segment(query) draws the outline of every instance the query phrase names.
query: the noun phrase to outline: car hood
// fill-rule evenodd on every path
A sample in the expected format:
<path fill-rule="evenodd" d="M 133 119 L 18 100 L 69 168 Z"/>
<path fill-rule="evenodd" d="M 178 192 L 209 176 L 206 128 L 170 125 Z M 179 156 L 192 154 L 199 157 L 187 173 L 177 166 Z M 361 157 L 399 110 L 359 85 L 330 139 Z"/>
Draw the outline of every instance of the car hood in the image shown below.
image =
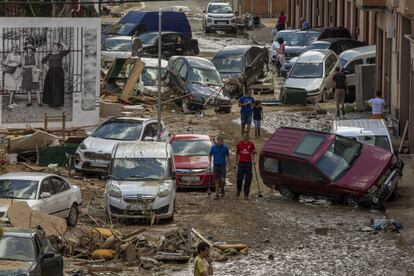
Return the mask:
<path fill-rule="evenodd" d="M 340 178 L 335 184 L 336 185 L 343 188 L 347 190 L 359 191 L 365 192 L 372 186 L 376 184 L 378 180 L 390 163 L 392 158 L 392 153 L 383 149 L 368 145 L 362 145 L 362 147 L 360 155 L 349 170 L 347 171 L 345 175 Z"/>
<path fill-rule="evenodd" d="M 83 140 L 83 142 L 87 148 L 86 147 L 86 151 L 95 151 L 101 153 L 112 153 L 112 150 L 115 145 L 120 142 L 127 142 L 129 141 L 125 141 L 106 139 L 98 138 L 90 136 Z"/>
<path fill-rule="evenodd" d="M 119 181 L 111 180 L 109 183 L 113 184 L 118 186 L 121 191 L 123 196 L 140 194 L 151 195 L 156 196 L 158 192 L 158 189 L 162 181 L 155 180 L 139 181 Z"/>
<path fill-rule="evenodd" d="M 234 14 L 227 14 L 229 13 L 223 14 L 216 14 L 208 13 L 207 16 L 213 18 L 221 18 L 230 19 L 234 17 Z"/>
<path fill-rule="evenodd" d="M 111 51 L 102 51 L 101 54 L 101 58 L 105 59 L 122 58 L 126 58 L 131 57 L 131 52 L 127 52 Z"/>
<path fill-rule="evenodd" d="M 17 276 L 24 275 L 29 272 L 30 268 L 33 266 L 34 262 L 27 261 L 1 260 L 0 261 L 0 276 Z"/>
<path fill-rule="evenodd" d="M 217 92 L 224 86 L 207 85 L 196 83 L 189 83 L 190 92 L 195 96 L 197 96 L 201 97 L 205 99 L 213 95 L 214 94 L 213 98 L 223 100 L 229 100 L 229 98 L 225 96 L 222 92 Z"/>
<path fill-rule="evenodd" d="M 308 91 L 312 91 L 320 88 L 321 85 L 323 81 L 323 78 L 287 78 L 284 85 L 285 88 L 306 89 L 304 90 Z"/>
<path fill-rule="evenodd" d="M 175 156 L 175 165 L 177 169 L 203 169 L 207 168 L 210 164 L 209 157 L 207 156 Z"/>

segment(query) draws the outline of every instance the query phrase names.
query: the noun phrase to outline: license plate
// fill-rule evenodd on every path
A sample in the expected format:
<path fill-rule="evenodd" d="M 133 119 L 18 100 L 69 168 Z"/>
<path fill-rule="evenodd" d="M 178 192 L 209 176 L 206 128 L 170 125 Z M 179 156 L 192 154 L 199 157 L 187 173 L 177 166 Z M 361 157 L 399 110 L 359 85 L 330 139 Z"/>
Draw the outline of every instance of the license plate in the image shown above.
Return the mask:
<path fill-rule="evenodd" d="M 146 210 L 146 205 L 142 204 L 130 204 L 128 207 L 129 210 L 138 211 L 142 210 Z"/>
<path fill-rule="evenodd" d="M 97 167 L 101 167 L 105 168 L 108 167 L 109 163 L 100 161 L 91 161 L 91 166 Z"/>
<path fill-rule="evenodd" d="M 216 21 L 218 25 L 219 24 L 228 24 L 228 21 Z"/>
<path fill-rule="evenodd" d="M 200 181 L 200 177 L 193 177 L 187 176 L 183 176 L 182 179 L 183 181 L 188 182 L 198 182 Z"/>

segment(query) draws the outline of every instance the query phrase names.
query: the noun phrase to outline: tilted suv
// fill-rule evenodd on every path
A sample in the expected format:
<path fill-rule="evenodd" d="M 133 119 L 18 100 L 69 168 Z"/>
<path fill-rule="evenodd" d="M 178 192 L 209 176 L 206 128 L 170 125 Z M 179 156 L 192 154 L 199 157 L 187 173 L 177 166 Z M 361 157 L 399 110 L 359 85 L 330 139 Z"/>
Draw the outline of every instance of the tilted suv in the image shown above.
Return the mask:
<path fill-rule="evenodd" d="M 236 21 L 236 17 L 234 13 L 230 4 L 222 2 L 210 2 L 207 6 L 206 10 L 204 12 L 203 28 L 206 33 L 217 30 L 226 31 L 236 32 L 237 30 Z"/>

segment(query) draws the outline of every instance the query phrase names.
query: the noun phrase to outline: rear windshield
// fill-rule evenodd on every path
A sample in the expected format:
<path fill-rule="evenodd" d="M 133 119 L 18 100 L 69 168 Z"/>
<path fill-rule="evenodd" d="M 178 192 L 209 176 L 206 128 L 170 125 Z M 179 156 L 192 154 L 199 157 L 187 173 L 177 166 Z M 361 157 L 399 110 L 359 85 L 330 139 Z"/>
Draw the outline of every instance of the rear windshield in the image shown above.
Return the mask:
<path fill-rule="evenodd" d="M 230 56 L 226 57 L 220 57 L 216 58 L 212 61 L 213 63 L 216 67 L 219 72 L 224 73 L 240 73 L 244 67 L 244 60 L 243 56 Z"/>
<path fill-rule="evenodd" d="M 285 45 L 288 46 L 306 46 L 318 39 L 319 33 L 312 32 L 310 33 L 306 33 L 296 32 L 298 33 L 294 33 L 286 39 L 284 39 L 285 41 Z"/>
<path fill-rule="evenodd" d="M 144 33 L 139 36 L 140 41 L 144 44 L 154 44 L 155 40 L 157 39 L 158 35 L 157 33 Z"/>
<path fill-rule="evenodd" d="M 105 41 L 104 46 L 104 50 L 108 51 L 119 52 L 131 52 L 132 50 L 132 45 L 131 40 L 119 39 L 109 39 Z"/>
<path fill-rule="evenodd" d="M 296 63 L 293 67 L 289 76 L 291 78 L 318 78 L 322 77 L 323 73 L 323 68 L 322 63 Z"/>
<path fill-rule="evenodd" d="M 107 32 L 110 34 L 124 35 L 125 36 L 130 35 L 133 31 L 135 27 L 135 24 L 129 23 L 125 23 L 121 24 L 119 23 L 112 26 L 112 28 Z"/>

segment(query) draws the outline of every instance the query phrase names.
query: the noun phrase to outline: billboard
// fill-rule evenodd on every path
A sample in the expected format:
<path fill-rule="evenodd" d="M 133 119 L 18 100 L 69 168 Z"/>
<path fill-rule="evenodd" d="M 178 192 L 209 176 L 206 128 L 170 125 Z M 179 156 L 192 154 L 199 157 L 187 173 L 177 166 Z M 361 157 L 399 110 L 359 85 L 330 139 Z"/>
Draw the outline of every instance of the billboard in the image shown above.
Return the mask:
<path fill-rule="evenodd" d="M 78 127 L 98 124 L 99 118 L 100 72 L 100 18 L 27 18 L 21 17 L 19 18 L 0 18 L 0 128 L 23 128 L 29 125 L 33 127 L 42 127 L 45 116 L 52 117 L 65 115 L 67 127 Z M 47 125 L 52 127 L 60 127 L 62 123 L 52 122 Z"/>

